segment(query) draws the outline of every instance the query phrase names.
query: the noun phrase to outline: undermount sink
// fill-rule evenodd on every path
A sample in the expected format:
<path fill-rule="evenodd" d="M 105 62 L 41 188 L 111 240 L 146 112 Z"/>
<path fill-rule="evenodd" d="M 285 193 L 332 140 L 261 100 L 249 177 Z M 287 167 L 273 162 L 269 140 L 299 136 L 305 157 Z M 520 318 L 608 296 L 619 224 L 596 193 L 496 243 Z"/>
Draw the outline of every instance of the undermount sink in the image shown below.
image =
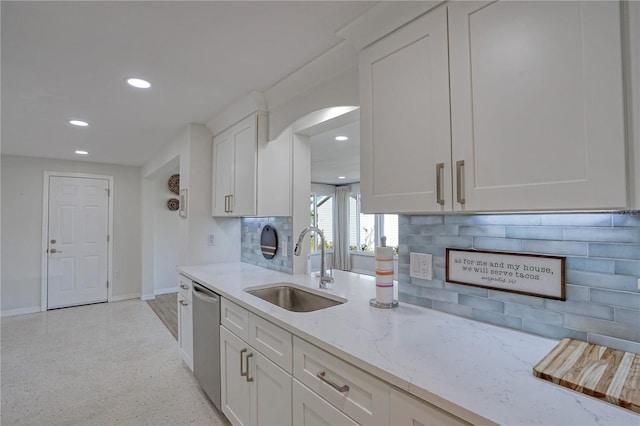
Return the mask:
<path fill-rule="evenodd" d="M 282 282 L 253 288 L 245 289 L 246 292 L 289 311 L 296 312 L 310 312 L 342 304 L 347 300 L 334 296 L 317 294 L 306 289 L 303 289 L 292 283 Z"/>

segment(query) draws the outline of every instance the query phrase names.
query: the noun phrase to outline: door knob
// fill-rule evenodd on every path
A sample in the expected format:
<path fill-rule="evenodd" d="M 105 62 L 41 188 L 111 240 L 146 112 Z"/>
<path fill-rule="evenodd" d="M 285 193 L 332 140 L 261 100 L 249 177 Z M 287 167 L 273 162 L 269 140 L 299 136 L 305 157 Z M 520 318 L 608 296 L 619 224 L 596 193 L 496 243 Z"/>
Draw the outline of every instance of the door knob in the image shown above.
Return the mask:
<path fill-rule="evenodd" d="M 54 248 L 53 248 L 48 251 L 51 253 L 62 253 L 62 251 L 57 250 Z"/>
<path fill-rule="evenodd" d="M 52 244 L 55 244 L 57 242 L 55 241 L 57 240 L 54 239 L 50 240 L 51 245 Z"/>

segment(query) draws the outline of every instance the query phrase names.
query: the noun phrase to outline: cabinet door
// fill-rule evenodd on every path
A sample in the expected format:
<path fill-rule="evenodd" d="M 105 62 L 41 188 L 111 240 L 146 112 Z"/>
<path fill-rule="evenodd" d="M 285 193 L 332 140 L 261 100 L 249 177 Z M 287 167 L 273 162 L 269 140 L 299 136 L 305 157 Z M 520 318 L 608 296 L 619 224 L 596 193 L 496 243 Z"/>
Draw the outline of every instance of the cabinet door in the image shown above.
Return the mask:
<path fill-rule="evenodd" d="M 471 424 L 435 406 L 419 400 L 406 393 L 393 389 L 391 390 L 390 410 L 390 424 L 400 426 L 443 425 L 452 425 L 461 426 Z"/>
<path fill-rule="evenodd" d="M 292 208 L 293 144 L 293 134 L 290 126 L 284 132 L 275 139 L 270 141 L 259 141 L 258 148 L 257 210 L 257 216 L 292 216 Z"/>
<path fill-rule="evenodd" d="M 451 211 L 451 177 L 449 89 L 447 27 L 446 8 L 440 8 L 401 28 L 363 51 L 360 57 L 361 144 L 361 180 L 362 210 L 366 213 L 401 213 Z"/>
<path fill-rule="evenodd" d="M 233 425 L 251 425 L 250 385 L 245 376 L 241 375 L 246 369 L 244 362 L 245 354 L 249 348 L 247 344 L 221 325 L 220 329 L 221 371 L 221 397 L 222 411 Z"/>
<path fill-rule="evenodd" d="M 309 426 L 324 425 L 328 426 L 337 425 L 356 425 L 358 424 L 306 387 L 294 379 L 293 382 L 293 424 L 303 426 Z"/>
<path fill-rule="evenodd" d="M 177 301 L 178 299 L 178 337 L 179 349 L 181 356 L 187 365 L 193 370 L 193 313 L 191 301 L 185 298 L 182 294 L 178 294 Z"/>
<path fill-rule="evenodd" d="M 191 294 L 192 290 L 192 281 L 184 276 L 183 275 L 179 275 L 179 287 L 178 291 L 180 295 L 182 295 L 185 299 L 190 300 L 191 300 L 192 296 Z"/>
<path fill-rule="evenodd" d="M 583 209 L 626 207 L 625 137 L 623 123 L 623 93 L 621 63 L 620 14 L 618 2 L 561 1 L 557 2 L 451 2 L 449 6 L 449 26 L 453 177 L 456 194 L 455 210 L 514 210 Z M 457 161 L 464 161 L 464 165 L 456 169 Z"/>
<path fill-rule="evenodd" d="M 230 209 L 233 216 L 252 216 L 256 214 L 256 184 L 257 162 L 257 135 L 258 129 L 257 122 L 258 118 L 254 115 L 244 120 L 234 127 L 233 135 L 234 143 L 234 187 L 233 196 L 230 203 Z"/>
<path fill-rule="evenodd" d="M 251 355 L 248 359 L 250 379 L 252 377 L 251 387 L 251 411 L 252 425 L 265 425 L 284 426 L 292 424 L 292 380 L 291 375 L 283 370 L 254 349 L 250 348 Z"/>
<path fill-rule="evenodd" d="M 213 216 L 224 216 L 229 215 L 229 198 L 232 194 L 233 188 L 233 172 L 234 152 L 233 139 L 231 133 L 227 131 L 214 138 L 213 143 L 213 163 L 214 167 L 213 180 Z"/>

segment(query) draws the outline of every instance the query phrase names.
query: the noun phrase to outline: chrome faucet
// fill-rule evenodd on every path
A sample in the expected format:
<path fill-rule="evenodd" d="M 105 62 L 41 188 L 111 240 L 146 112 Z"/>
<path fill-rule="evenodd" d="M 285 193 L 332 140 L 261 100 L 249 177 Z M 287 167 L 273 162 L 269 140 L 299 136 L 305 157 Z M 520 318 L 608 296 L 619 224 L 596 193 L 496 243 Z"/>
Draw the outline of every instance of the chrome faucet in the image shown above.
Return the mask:
<path fill-rule="evenodd" d="M 321 271 L 319 284 L 319 288 L 326 289 L 328 283 L 331 283 L 335 280 L 330 276 L 326 276 L 325 259 L 325 238 L 322 231 L 316 227 L 308 227 L 303 230 L 300 234 L 294 250 L 294 255 L 300 256 L 301 250 L 301 244 L 306 234 L 314 230 L 320 238 L 321 242 Z"/>

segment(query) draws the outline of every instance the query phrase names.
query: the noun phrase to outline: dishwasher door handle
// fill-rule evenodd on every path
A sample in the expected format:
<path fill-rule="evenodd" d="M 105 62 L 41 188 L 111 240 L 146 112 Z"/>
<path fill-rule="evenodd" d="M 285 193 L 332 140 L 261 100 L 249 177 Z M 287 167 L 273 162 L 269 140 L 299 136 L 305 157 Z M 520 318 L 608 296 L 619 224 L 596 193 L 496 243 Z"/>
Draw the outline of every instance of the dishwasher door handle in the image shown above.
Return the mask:
<path fill-rule="evenodd" d="M 203 287 L 195 283 L 194 282 L 193 289 L 193 295 L 199 299 L 208 303 L 214 304 L 219 302 L 218 296 L 214 296 L 208 291 Z"/>

